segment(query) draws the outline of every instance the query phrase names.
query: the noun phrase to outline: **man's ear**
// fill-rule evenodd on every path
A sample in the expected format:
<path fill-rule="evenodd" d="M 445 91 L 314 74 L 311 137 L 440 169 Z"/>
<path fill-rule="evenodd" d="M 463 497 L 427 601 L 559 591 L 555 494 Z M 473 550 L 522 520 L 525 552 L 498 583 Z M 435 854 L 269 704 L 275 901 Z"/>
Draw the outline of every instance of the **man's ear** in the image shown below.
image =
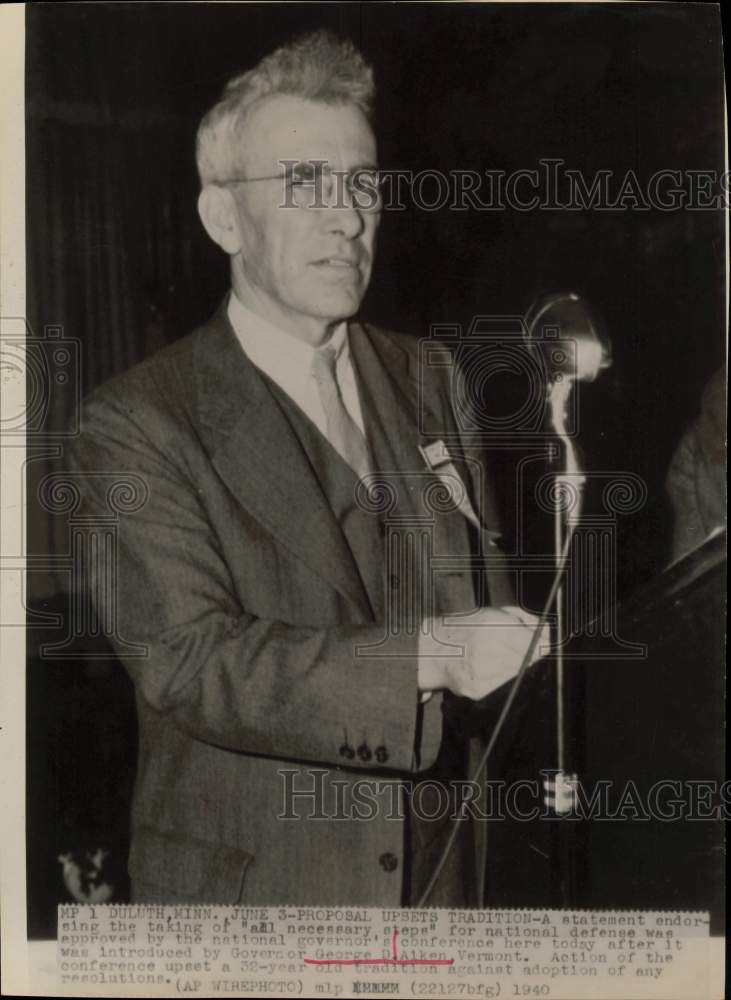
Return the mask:
<path fill-rule="evenodd" d="M 225 188 L 211 184 L 203 188 L 198 199 L 198 212 L 204 227 L 212 240 L 220 246 L 228 255 L 235 255 L 241 248 L 241 242 L 238 217 L 234 199 L 232 193 Z"/>

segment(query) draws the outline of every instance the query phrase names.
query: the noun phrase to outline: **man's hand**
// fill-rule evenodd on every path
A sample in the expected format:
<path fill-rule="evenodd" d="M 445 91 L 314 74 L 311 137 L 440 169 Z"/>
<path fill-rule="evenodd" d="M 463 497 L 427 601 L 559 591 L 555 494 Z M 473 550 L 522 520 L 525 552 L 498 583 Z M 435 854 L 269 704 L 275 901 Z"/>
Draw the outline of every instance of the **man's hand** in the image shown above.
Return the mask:
<path fill-rule="evenodd" d="M 445 626 L 439 619 L 432 619 L 432 634 L 443 642 L 464 646 L 464 655 L 457 656 L 428 655 L 426 643 L 422 647 L 424 655 L 419 664 L 418 681 L 419 689 L 426 692 L 445 688 L 456 695 L 476 700 L 483 698 L 515 677 L 523 661 L 539 622 L 538 618 L 518 607 L 487 608 L 469 618 L 469 623 Z M 540 638 L 532 655 L 532 663 L 539 659 Z"/>

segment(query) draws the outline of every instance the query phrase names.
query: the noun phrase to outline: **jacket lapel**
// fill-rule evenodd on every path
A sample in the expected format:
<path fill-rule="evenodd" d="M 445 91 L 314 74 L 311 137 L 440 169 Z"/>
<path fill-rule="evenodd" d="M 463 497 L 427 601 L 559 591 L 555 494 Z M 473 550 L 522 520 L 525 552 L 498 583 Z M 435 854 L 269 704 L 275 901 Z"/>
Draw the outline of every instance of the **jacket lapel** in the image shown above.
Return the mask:
<path fill-rule="evenodd" d="M 359 324 L 352 324 L 350 331 L 350 348 L 370 435 L 378 435 L 381 471 L 385 473 L 394 470 L 403 473 L 425 471 L 424 463 L 418 451 L 418 417 L 409 389 L 409 368 L 407 354 L 391 340 L 370 330 Z"/>
<path fill-rule="evenodd" d="M 354 327 L 359 336 L 351 338 L 351 345 L 360 376 L 373 396 L 375 389 L 372 358 L 374 352 L 380 357 L 383 369 L 392 377 L 387 396 L 382 388 L 376 403 L 390 402 L 390 408 L 379 405 L 378 410 L 385 415 L 388 427 L 394 429 L 390 435 L 396 470 L 426 473 L 428 467 L 417 446 L 427 446 L 441 440 L 447 447 L 463 485 L 468 492 L 473 509 L 477 512 L 483 527 L 490 537 L 498 537 L 499 530 L 497 509 L 485 463 L 484 449 L 463 440 L 443 391 L 432 386 L 428 372 L 412 352 L 399 347 L 393 338 L 387 338 L 376 331 Z M 384 374 L 381 381 L 388 384 L 388 378 Z"/>
<path fill-rule="evenodd" d="M 426 471 L 427 465 L 416 445 L 426 446 L 441 441 L 445 444 L 479 522 L 480 551 L 485 559 L 486 577 L 490 603 L 498 605 L 514 603 L 515 599 L 504 556 L 495 543 L 501 536 L 499 510 L 489 469 L 484 444 L 463 434 L 454 416 L 441 377 L 438 384 L 435 376 L 415 353 L 399 346 L 397 337 L 387 337 L 372 328 L 357 328 L 361 336 L 350 338 L 359 372 L 367 383 L 370 370 L 367 345 L 380 357 L 383 369 L 390 375 L 392 410 L 388 413 L 394 429 L 390 436 L 394 448 L 395 468 L 401 471 Z M 460 551 L 455 539 L 445 539 L 446 551 Z M 457 530 L 456 522 L 447 519 L 446 524 Z"/>
<path fill-rule="evenodd" d="M 202 329 L 194 349 L 198 415 L 204 440 L 217 470 L 237 500 L 282 544 L 358 608 L 367 620 L 372 616 L 367 597 L 348 546 L 306 455 L 290 425 L 259 372 L 243 351 L 222 306 L 210 324 Z"/>
<path fill-rule="evenodd" d="M 399 549 L 397 577 L 406 572 L 415 581 L 421 581 L 419 588 L 408 587 L 407 592 L 420 605 L 402 609 L 406 615 L 469 608 L 473 599 L 470 573 L 448 573 L 443 558 L 457 557 L 468 558 L 470 551 L 469 527 L 463 513 L 455 508 L 444 507 L 445 492 L 439 476 L 430 469 L 418 447 L 445 436 L 445 416 L 440 409 L 447 403 L 438 393 L 430 400 L 418 395 L 415 376 L 416 360 L 409 345 L 401 348 L 398 336 L 388 336 L 371 329 L 355 328 L 351 337 L 351 347 L 363 395 L 373 416 L 371 431 L 378 436 L 381 475 L 387 488 L 382 495 L 393 494 L 397 501 L 386 516 L 398 534 L 414 532 L 410 543 Z M 424 556 L 422 530 L 431 534 L 427 549 L 440 567 L 433 577 L 430 569 L 421 563 Z"/>

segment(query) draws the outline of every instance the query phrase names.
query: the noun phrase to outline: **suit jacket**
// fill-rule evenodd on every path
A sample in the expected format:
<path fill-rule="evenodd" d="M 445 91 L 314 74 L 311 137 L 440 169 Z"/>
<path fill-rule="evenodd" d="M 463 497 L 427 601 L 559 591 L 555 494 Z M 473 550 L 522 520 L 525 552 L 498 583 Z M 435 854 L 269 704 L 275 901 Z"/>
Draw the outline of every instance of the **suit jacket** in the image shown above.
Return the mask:
<path fill-rule="evenodd" d="M 421 708 L 417 684 L 418 633 L 404 627 L 384 646 L 384 606 L 367 586 L 308 457 L 266 381 L 241 350 L 222 306 L 212 321 L 96 391 L 85 403 L 82 432 L 71 453 L 89 514 L 107 511 L 109 474 L 134 478 L 146 495 L 118 518 L 115 609 L 118 652 L 135 684 L 139 726 L 138 771 L 132 813 L 131 878 L 151 898 L 213 903 L 399 905 L 405 845 L 403 812 L 398 806 L 401 781 L 436 764 L 442 737 L 442 696 L 437 695 Z M 363 388 L 376 399 L 408 503 L 415 493 L 408 477 L 426 471 L 416 445 L 455 428 L 441 370 L 421 370 L 410 338 L 351 323 L 351 349 Z M 441 612 L 474 606 L 471 573 L 463 567 L 435 576 L 436 604 Z M 468 489 L 492 532 L 498 529 L 483 465 L 465 450 L 463 470 Z M 433 550 L 465 556 L 463 515 L 453 512 L 435 517 Z M 377 808 L 361 803 L 354 816 L 351 801 L 342 809 L 357 780 L 379 776 L 389 782 L 376 790 Z M 146 647 L 144 657 L 128 657 L 129 642 Z M 477 866 L 484 848 L 478 832 Z"/>
<path fill-rule="evenodd" d="M 671 558 L 675 561 L 703 543 L 714 529 L 726 527 L 726 373 L 724 365 L 716 371 L 703 391 L 700 412 L 682 436 L 671 461 L 666 480 L 666 488 L 673 506 L 674 520 Z"/>

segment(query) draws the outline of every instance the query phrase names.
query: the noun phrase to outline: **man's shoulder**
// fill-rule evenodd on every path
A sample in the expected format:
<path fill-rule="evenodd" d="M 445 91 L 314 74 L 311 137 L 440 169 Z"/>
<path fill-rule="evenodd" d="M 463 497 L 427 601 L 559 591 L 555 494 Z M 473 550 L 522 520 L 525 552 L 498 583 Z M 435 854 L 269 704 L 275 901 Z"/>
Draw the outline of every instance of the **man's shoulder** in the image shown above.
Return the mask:
<path fill-rule="evenodd" d="M 421 336 L 368 322 L 363 321 L 359 324 L 370 337 L 382 354 L 396 358 L 403 363 L 408 365 L 413 374 L 417 375 L 421 370 L 429 367 L 430 352 L 433 346 L 439 346 L 439 342 L 430 336 Z"/>
<path fill-rule="evenodd" d="M 450 394 L 452 385 L 451 372 L 453 365 L 453 357 L 448 346 L 438 339 L 430 335 L 421 336 L 383 327 L 370 323 L 360 324 L 371 338 L 382 358 L 387 362 L 402 366 L 408 373 L 411 380 L 419 385 L 420 391 L 427 393 Z"/>
<path fill-rule="evenodd" d="M 85 397 L 82 405 L 79 447 L 92 438 L 99 438 L 128 449 L 144 449 L 153 448 L 172 455 L 200 437 L 200 414 L 202 387 L 210 383 L 208 392 L 216 392 L 215 379 L 207 377 L 206 372 L 213 356 L 220 356 L 224 367 L 231 334 L 219 310 L 210 320 L 126 370 L 103 382 Z"/>
<path fill-rule="evenodd" d="M 195 395 L 197 360 L 201 350 L 205 350 L 204 343 L 223 333 L 218 312 L 212 319 L 198 326 L 182 337 L 155 352 L 124 371 L 113 376 L 94 388 L 83 401 L 85 409 L 93 411 L 100 407 L 133 401 L 144 409 L 156 410 L 193 399 Z"/>
<path fill-rule="evenodd" d="M 369 321 L 364 320 L 360 320 L 358 324 L 372 336 L 385 342 L 393 343 L 398 346 L 407 350 L 411 347 L 418 344 L 419 338 L 412 334 Z"/>

